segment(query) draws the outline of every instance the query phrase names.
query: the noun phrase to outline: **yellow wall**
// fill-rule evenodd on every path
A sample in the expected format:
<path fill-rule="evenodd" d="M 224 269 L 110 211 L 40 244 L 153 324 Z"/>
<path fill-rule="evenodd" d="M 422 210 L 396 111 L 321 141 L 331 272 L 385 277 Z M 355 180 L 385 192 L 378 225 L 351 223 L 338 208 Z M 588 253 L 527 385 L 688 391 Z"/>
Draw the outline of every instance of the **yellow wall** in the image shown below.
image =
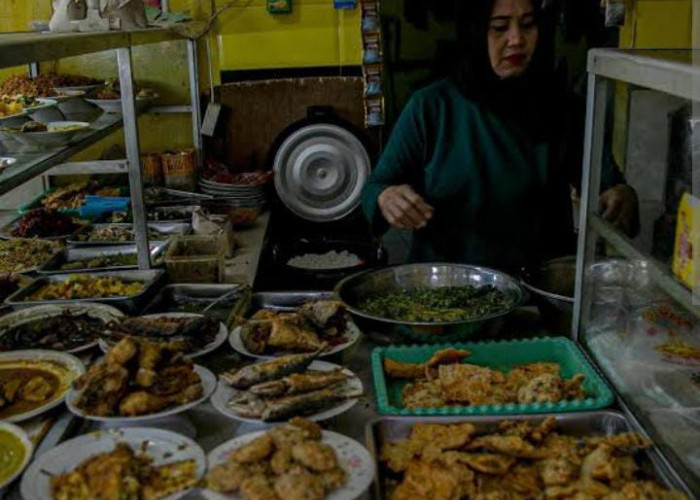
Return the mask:
<path fill-rule="evenodd" d="M 648 49 L 659 48 L 689 48 L 693 46 L 693 0 L 628 0 L 625 24 L 620 31 L 620 48 Z M 626 136 L 629 92 L 627 84 L 616 84 L 616 90 L 614 132 L 613 139 L 613 151 L 618 164 L 624 166 L 625 160 Z M 700 6 L 694 10 L 700 11 Z"/>
<path fill-rule="evenodd" d="M 231 70 L 348 65 L 361 65 L 361 57 L 360 10 L 335 10 L 332 0 L 293 0 L 293 11 L 289 14 L 271 15 L 266 11 L 266 0 L 247 0 L 223 13 L 217 23 L 221 70 Z M 225 5 L 227 0 L 217 0 L 217 6 Z"/>

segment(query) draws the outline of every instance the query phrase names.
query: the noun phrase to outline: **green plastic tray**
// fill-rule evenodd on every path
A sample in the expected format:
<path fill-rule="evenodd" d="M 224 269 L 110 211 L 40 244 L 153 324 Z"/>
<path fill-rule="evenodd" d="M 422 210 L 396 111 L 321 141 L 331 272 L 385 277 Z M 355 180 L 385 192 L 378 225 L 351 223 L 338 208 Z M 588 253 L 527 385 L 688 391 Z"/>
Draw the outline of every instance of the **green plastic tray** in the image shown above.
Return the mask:
<path fill-rule="evenodd" d="M 417 346 L 396 346 L 375 348 L 372 353 L 372 371 L 378 410 L 380 414 L 402 416 L 500 415 L 590 411 L 610 406 L 614 400 L 612 391 L 585 358 L 578 348 L 571 340 L 561 337 L 555 338 L 539 338 L 523 340 Z M 473 353 L 465 362 L 507 372 L 515 366 L 537 362 L 557 362 L 561 367 L 561 376 L 567 379 L 578 373 L 585 375 L 584 388 L 589 395 L 588 399 L 553 403 L 509 404 L 413 409 L 405 408 L 402 403 L 402 391 L 407 381 L 386 379 L 383 367 L 384 358 L 402 362 L 417 363 L 427 361 L 436 352 L 445 348 L 466 349 Z"/>

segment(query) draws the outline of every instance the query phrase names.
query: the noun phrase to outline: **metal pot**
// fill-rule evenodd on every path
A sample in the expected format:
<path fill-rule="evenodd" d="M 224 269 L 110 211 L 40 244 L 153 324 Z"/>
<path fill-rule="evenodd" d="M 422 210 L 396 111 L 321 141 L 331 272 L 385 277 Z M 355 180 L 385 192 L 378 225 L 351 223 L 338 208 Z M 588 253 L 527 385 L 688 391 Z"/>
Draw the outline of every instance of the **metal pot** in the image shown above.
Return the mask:
<path fill-rule="evenodd" d="M 367 333 L 377 333 L 406 338 L 420 342 L 450 342 L 472 335 L 489 324 L 496 322 L 521 305 L 525 298 L 525 294 L 518 281 L 501 272 L 486 268 L 459 264 L 438 264 L 413 264 L 396 266 L 364 272 L 345 279 L 336 286 L 335 292 L 353 316 L 358 325 Z M 458 287 L 468 285 L 482 287 L 491 284 L 510 298 L 508 306 L 501 311 L 473 319 L 449 322 L 407 322 L 369 315 L 358 308 L 361 299 L 368 294 L 421 288 Z"/>
<path fill-rule="evenodd" d="M 551 330 L 568 336 L 571 332 L 574 301 L 574 294 L 576 263 L 576 256 L 566 256 L 546 261 L 535 269 L 525 271 L 522 280 L 522 284 L 533 296 L 541 315 L 542 322 Z"/>

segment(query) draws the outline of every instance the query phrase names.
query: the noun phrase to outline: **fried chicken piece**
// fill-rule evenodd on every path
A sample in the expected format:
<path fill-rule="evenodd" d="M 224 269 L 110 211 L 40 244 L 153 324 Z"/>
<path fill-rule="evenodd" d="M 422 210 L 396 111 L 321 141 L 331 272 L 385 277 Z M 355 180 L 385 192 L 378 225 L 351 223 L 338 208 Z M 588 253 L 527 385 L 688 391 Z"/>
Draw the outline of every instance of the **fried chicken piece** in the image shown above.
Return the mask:
<path fill-rule="evenodd" d="M 380 456 L 381 461 L 385 462 L 391 471 L 400 472 L 405 471 L 413 460 L 416 454 L 416 450 L 413 449 L 409 440 L 405 440 L 397 442 L 385 442 L 381 449 Z"/>
<path fill-rule="evenodd" d="M 547 417 L 535 426 L 529 421 L 503 421 L 499 423 L 498 429 L 501 434 L 507 436 L 517 436 L 528 440 L 534 443 L 540 443 L 550 434 L 556 429 L 557 423 L 556 418 L 552 417 Z"/>
<path fill-rule="evenodd" d="M 202 394 L 202 387 L 200 383 L 188 386 L 185 390 L 170 396 L 161 396 L 144 391 L 139 391 L 131 393 L 122 399 L 119 405 L 119 409 L 120 415 L 127 416 L 136 416 L 156 413 L 172 405 L 181 405 L 197 400 Z"/>
<path fill-rule="evenodd" d="M 235 493 L 240 489 L 242 482 L 246 479 L 255 475 L 268 475 L 270 472 L 268 465 L 264 462 L 247 463 L 245 464 L 229 460 L 210 469 L 205 479 L 206 488 L 222 493 Z"/>
<path fill-rule="evenodd" d="M 241 464 L 246 464 L 258 462 L 265 459 L 273 452 L 274 446 L 273 441 L 268 432 L 266 433 L 230 453 L 229 458 L 232 461 Z"/>
<path fill-rule="evenodd" d="M 241 483 L 240 488 L 242 495 L 245 500 L 279 500 L 271 483 L 267 476 L 260 474 L 256 474 L 243 480 Z"/>
<path fill-rule="evenodd" d="M 302 328 L 290 322 L 284 320 L 279 318 L 273 319 L 269 337 L 267 340 L 267 346 L 279 351 L 298 352 L 313 352 L 323 347 L 324 343 L 321 341 L 316 333 L 310 330 Z"/>
<path fill-rule="evenodd" d="M 470 450 L 483 449 L 505 455 L 519 458 L 534 459 L 539 459 L 546 458 L 547 454 L 540 449 L 536 448 L 531 444 L 520 437 L 514 436 L 487 435 L 475 438 L 466 448 Z"/>
<path fill-rule="evenodd" d="M 582 374 L 575 374 L 571 379 L 567 380 L 563 380 L 563 399 L 566 400 L 585 399 L 587 396 L 582 384 L 585 380 L 585 376 Z"/>
<path fill-rule="evenodd" d="M 111 416 L 128 390 L 129 372 L 122 365 L 100 363 L 90 367 L 79 385 L 82 389 L 75 401 L 75 406 L 87 413 L 98 416 Z"/>
<path fill-rule="evenodd" d="M 341 487 L 345 483 L 346 479 L 346 474 L 344 470 L 338 466 L 334 468 L 321 473 L 317 476 L 326 493 L 329 493 L 334 490 Z"/>
<path fill-rule="evenodd" d="M 314 475 L 304 471 L 298 471 L 300 472 L 286 473 L 278 477 L 274 481 L 274 490 L 279 499 L 290 500 L 322 500 L 325 495 L 325 489 L 323 483 Z"/>
<path fill-rule="evenodd" d="M 443 393 L 441 388 L 437 382 L 423 379 L 406 385 L 403 389 L 402 394 L 402 403 L 407 408 L 432 408 L 448 406 L 448 402 Z"/>
<path fill-rule="evenodd" d="M 603 500 L 669 500 L 687 500 L 687 498 L 682 492 L 667 490 L 652 481 L 630 481 L 623 486 L 618 492 L 611 493 L 603 498 Z"/>
<path fill-rule="evenodd" d="M 321 472 L 336 468 L 338 464 L 334 449 L 329 445 L 316 441 L 306 441 L 295 445 L 291 451 L 293 459 L 310 469 L 314 471 Z"/>
<path fill-rule="evenodd" d="M 534 465 L 525 463 L 519 463 L 510 469 L 505 475 L 501 476 L 481 475 L 478 481 L 478 491 L 480 495 L 484 495 L 491 498 L 499 494 L 507 494 L 509 499 L 516 500 L 526 500 L 540 498 L 543 490 L 543 486 L 538 473 L 537 469 Z"/>
<path fill-rule="evenodd" d="M 577 476 L 581 463 L 575 463 L 564 457 L 546 458 L 538 463 L 538 467 L 540 472 L 540 476 L 545 486 L 563 486 L 573 481 Z"/>
<path fill-rule="evenodd" d="M 387 376 L 391 378 L 397 379 L 414 380 L 422 378 L 425 376 L 425 364 L 421 363 L 406 363 L 392 360 L 388 358 L 384 358 L 383 363 L 384 370 Z"/>
<path fill-rule="evenodd" d="M 298 443 L 309 440 L 320 441 L 322 436 L 322 429 L 315 422 L 299 417 L 293 417 L 287 424 L 278 426 L 270 430 L 268 434 L 273 441 L 275 446 L 279 448 L 287 446 L 291 447 Z"/>
<path fill-rule="evenodd" d="M 45 401 L 53 395 L 55 391 L 49 380 L 48 380 L 42 376 L 37 375 L 29 379 L 21 388 L 19 392 L 20 399 L 30 402 L 34 402 L 37 403 Z"/>
<path fill-rule="evenodd" d="M 138 343 L 139 351 L 139 365 L 136 376 L 136 384 L 141 387 L 148 388 L 154 384 L 157 378 L 157 367 L 163 356 L 162 348 L 157 344 L 149 342 L 141 341 Z"/>
<path fill-rule="evenodd" d="M 613 448 L 605 444 L 601 444 L 592 452 L 585 457 L 581 466 L 580 475 L 581 490 L 594 496 L 604 496 L 610 492 L 610 488 L 603 481 L 609 482 L 614 475 L 614 469 L 611 462 Z"/>
<path fill-rule="evenodd" d="M 448 402 L 471 405 L 503 404 L 507 402 L 507 395 L 504 389 L 506 379 L 502 373 L 488 368 L 466 364 L 453 364 L 451 365 L 441 365 L 438 369 L 438 381 L 442 391 Z"/>
<path fill-rule="evenodd" d="M 445 364 L 454 364 L 459 363 L 464 359 L 472 355 L 471 351 L 465 350 L 459 350 L 450 348 L 437 351 L 425 364 L 426 368 L 430 368 Z"/>
<path fill-rule="evenodd" d="M 518 403 L 526 404 L 539 403 L 556 403 L 562 401 L 564 396 L 562 380 L 557 375 L 549 374 L 543 374 L 533 378 L 518 390 L 517 397 Z"/>
<path fill-rule="evenodd" d="M 106 355 L 106 363 L 109 364 L 124 365 L 134 358 L 139 353 L 139 348 L 136 342 L 132 338 L 126 337 L 110 348 Z"/>
<path fill-rule="evenodd" d="M 615 435 L 590 437 L 586 439 L 586 443 L 593 449 L 603 444 L 613 448 L 631 452 L 642 449 L 646 449 L 652 446 L 653 444 L 650 440 L 638 433 L 623 433 Z"/>
<path fill-rule="evenodd" d="M 189 459 L 152 468 L 150 473 L 145 476 L 141 494 L 142 500 L 157 500 L 181 491 L 194 487 L 198 483 L 197 474 L 197 464 L 195 460 Z"/>
<path fill-rule="evenodd" d="M 342 302 L 337 300 L 319 300 L 304 304 L 299 310 L 299 315 L 309 322 L 326 336 L 333 337 L 342 334 L 347 328 L 347 324 L 348 314 Z"/>
<path fill-rule="evenodd" d="M 497 454 L 487 453 L 478 453 L 450 452 L 446 460 L 466 464 L 474 470 L 483 474 L 498 475 L 504 475 L 518 460 L 513 457 L 509 457 Z"/>
<path fill-rule="evenodd" d="M 277 313 L 271 310 L 265 309 L 261 309 L 251 316 L 249 320 L 271 320 L 277 318 Z"/>
<path fill-rule="evenodd" d="M 292 448 L 288 446 L 283 446 L 285 447 L 278 448 L 274 451 L 270 459 L 270 465 L 272 472 L 276 475 L 281 475 L 289 471 L 293 465 L 292 452 Z"/>
<path fill-rule="evenodd" d="M 185 365 L 175 365 L 161 369 L 149 390 L 153 394 L 164 396 L 169 396 L 181 392 L 190 386 L 201 382 L 199 375 L 194 371 L 192 367 Z"/>
<path fill-rule="evenodd" d="M 411 448 L 421 454 L 426 448 L 431 447 L 441 451 L 459 449 L 468 443 L 475 431 L 475 427 L 470 422 L 450 425 L 432 424 L 417 424 L 413 426 L 409 440 Z"/>
<path fill-rule="evenodd" d="M 390 500 L 460 500 L 461 494 L 460 482 L 458 478 L 440 464 L 420 461 L 414 461 L 409 465 L 403 482 L 394 492 Z"/>

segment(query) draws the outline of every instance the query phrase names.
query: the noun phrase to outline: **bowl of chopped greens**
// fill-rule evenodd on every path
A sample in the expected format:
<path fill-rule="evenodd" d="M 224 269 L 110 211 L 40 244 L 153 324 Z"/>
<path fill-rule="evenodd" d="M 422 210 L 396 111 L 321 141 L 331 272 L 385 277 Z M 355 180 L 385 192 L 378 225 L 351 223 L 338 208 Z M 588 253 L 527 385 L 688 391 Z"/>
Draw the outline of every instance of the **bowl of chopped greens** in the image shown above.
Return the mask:
<path fill-rule="evenodd" d="M 435 263 L 401 265 L 363 272 L 345 279 L 336 286 L 335 292 L 351 313 L 363 331 L 394 334 L 409 337 L 414 340 L 428 342 L 442 342 L 472 335 L 487 324 L 505 316 L 524 302 L 525 294 L 518 281 L 504 273 L 487 268 L 467 265 Z"/>

